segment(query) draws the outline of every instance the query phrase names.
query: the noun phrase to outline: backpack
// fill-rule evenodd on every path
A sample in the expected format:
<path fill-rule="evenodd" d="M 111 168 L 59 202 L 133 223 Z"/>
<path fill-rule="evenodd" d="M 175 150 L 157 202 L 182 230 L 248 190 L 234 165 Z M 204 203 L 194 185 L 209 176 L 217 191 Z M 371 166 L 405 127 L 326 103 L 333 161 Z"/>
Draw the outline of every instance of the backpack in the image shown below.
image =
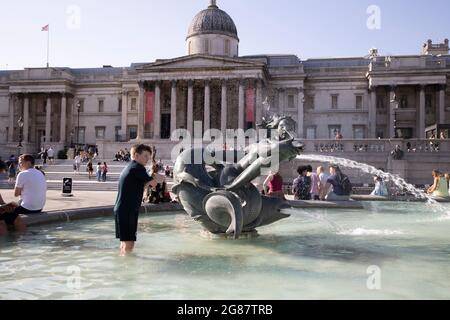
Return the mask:
<path fill-rule="evenodd" d="M 295 197 L 298 200 L 310 200 L 311 183 L 311 179 L 308 177 L 299 177 L 294 183 L 293 189 Z"/>
<path fill-rule="evenodd" d="M 343 190 L 346 195 L 350 195 L 352 191 L 353 187 L 347 175 L 342 175 L 341 184 Z"/>

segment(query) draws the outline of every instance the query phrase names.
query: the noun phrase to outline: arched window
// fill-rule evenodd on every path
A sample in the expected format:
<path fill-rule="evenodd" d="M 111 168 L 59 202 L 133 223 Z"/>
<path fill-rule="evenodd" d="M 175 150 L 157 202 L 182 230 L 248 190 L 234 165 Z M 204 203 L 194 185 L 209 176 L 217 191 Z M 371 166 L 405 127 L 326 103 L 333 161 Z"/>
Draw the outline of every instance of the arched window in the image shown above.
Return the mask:
<path fill-rule="evenodd" d="M 193 42 L 189 41 L 188 44 L 188 53 L 190 56 L 192 52 L 191 51 L 191 43 Z"/>

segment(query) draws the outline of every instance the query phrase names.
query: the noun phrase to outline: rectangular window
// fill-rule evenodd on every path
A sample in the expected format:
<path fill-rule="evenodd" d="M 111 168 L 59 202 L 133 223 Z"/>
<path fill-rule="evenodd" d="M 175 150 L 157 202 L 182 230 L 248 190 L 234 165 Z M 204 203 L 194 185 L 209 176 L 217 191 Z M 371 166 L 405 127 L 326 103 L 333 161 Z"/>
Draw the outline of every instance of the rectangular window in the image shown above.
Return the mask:
<path fill-rule="evenodd" d="M 339 125 L 329 125 L 329 139 L 335 139 L 341 132 L 341 126 Z"/>
<path fill-rule="evenodd" d="M 210 40 L 206 39 L 204 41 L 204 51 L 205 53 L 209 53 L 210 49 L 209 51 L 209 41 Z"/>
<path fill-rule="evenodd" d="M 116 142 L 120 142 L 121 140 L 120 134 L 121 128 L 120 126 L 116 126 L 115 129 L 115 140 Z"/>
<path fill-rule="evenodd" d="M 295 108 L 295 104 L 294 95 L 288 95 L 288 107 L 289 109 L 293 109 Z"/>
<path fill-rule="evenodd" d="M 357 125 L 353 126 L 353 138 L 356 139 L 364 139 L 366 138 L 365 134 L 366 130 L 366 127 L 363 125 Z"/>
<path fill-rule="evenodd" d="M 316 127 L 307 127 L 306 130 L 306 139 L 311 140 L 315 140 L 316 138 Z"/>
<path fill-rule="evenodd" d="M 361 95 L 357 95 L 356 98 L 356 109 L 359 110 L 363 109 L 363 96 Z"/>
<path fill-rule="evenodd" d="M 332 95 L 331 98 L 332 96 L 332 101 L 331 108 L 334 109 L 338 109 L 338 95 Z"/>
<path fill-rule="evenodd" d="M 315 106 L 315 99 L 314 95 L 307 95 L 305 98 L 305 109 L 310 110 L 314 110 Z"/>
<path fill-rule="evenodd" d="M 98 103 L 98 111 L 99 113 L 103 113 L 104 111 L 104 100 L 99 100 Z"/>
<path fill-rule="evenodd" d="M 96 135 L 96 139 L 105 139 L 105 127 L 95 127 Z"/>
<path fill-rule="evenodd" d="M 225 40 L 225 55 L 230 55 L 230 40 Z"/>
<path fill-rule="evenodd" d="M 9 127 L 6 127 L 6 142 L 9 142 L 9 139 L 8 141 L 9 137 Z"/>
<path fill-rule="evenodd" d="M 77 127 L 75 128 L 77 140 L 74 142 L 77 142 L 79 144 L 85 144 L 85 127 Z"/>
<path fill-rule="evenodd" d="M 385 135 L 386 127 L 384 126 L 378 126 L 376 129 L 376 134 L 377 138 L 382 139 L 386 138 L 385 137 Z"/>
<path fill-rule="evenodd" d="M 85 100 L 83 99 L 79 99 L 77 105 L 75 107 L 75 112 L 78 112 L 78 109 L 77 109 L 79 106 L 79 112 L 81 113 L 85 112 L 84 111 Z"/>
<path fill-rule="evenodd" d="M 132 111 L 136 111 L 137 109 L 137 100 L 136 98 L 132 98 L 131 101 L 131 109 Z"/>
<path fill-rule="evenodd" d="M 137 130 L 138 130 L 137 126 L 129 126 L 128 129 L 129 140 L 133 140 L 137 138 Z"/>
<path fill-rule="evenodd" d="M 377 108 L 378 110 L 382 110 L 386 109 L 385 104 L 385 97 L 386 96 L 380 95 L 378 96 L 377 97 Z"/>
<path fill-rule="evenodd" d="M 404 109 L 408 108 L 408 99 L 407 95 L 403 95 L 400 100 L 400 108 Z"/>
<path fill-rule="evenodd" d="M 121 98 L 119 98 L 118 101 L 118 112 L 122 112 L 122 107 L 123 109 L 122 103 L 123 103 Z"/>

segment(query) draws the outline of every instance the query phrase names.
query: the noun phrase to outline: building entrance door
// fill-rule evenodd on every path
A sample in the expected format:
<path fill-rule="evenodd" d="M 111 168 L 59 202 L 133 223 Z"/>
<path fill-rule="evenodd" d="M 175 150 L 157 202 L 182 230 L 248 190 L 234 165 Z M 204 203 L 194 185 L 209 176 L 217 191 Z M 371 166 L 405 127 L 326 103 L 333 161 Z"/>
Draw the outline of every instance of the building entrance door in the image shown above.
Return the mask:
<path fill-rule="evenodd" d="M 45 147 L 45 129 L 37 129 L 37 140 L 38 148 L 40 151 L 42 147 Z"/>
<path fill-rule="evenodd" d="M 161 139 L 170 139 L 171 135 L 170 129 L 171 127 L 171 115 L 169 114 L 162 114 L 161 119 Z"/>

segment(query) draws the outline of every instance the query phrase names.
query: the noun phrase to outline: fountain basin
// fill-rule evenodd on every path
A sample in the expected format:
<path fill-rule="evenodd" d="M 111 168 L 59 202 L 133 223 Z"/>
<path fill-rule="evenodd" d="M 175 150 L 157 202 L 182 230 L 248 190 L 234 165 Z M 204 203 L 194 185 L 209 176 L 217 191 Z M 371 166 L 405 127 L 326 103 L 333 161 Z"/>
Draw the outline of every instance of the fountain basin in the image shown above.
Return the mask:
<path fill-rule="evenodd" d="M 289 209 L 290 218 L 259 229 L 259 237 L 234 241 L 208 240 L 201 236 L 201 226 L 183 214 L 141 215 L 135 255 L 126 258 L 118 257 L 118 243 L 114 236 L 114 220 L 108 217 L 33 227 L 23 236 L 0 239 L 0 299 L 207 299 L 236 299 L 240 300 L 283 299 L 450 299 L 450 249 L 449 216 L 435 215 L 427 204 L 415 203 L 364 202 L 365 210 L 333 209 Z M 371 286 L 370 278 L 374 270 L 380 270 L 380 288 Z M 450 210 L 450 206 L 444 203 L 445 209 Z"/>

